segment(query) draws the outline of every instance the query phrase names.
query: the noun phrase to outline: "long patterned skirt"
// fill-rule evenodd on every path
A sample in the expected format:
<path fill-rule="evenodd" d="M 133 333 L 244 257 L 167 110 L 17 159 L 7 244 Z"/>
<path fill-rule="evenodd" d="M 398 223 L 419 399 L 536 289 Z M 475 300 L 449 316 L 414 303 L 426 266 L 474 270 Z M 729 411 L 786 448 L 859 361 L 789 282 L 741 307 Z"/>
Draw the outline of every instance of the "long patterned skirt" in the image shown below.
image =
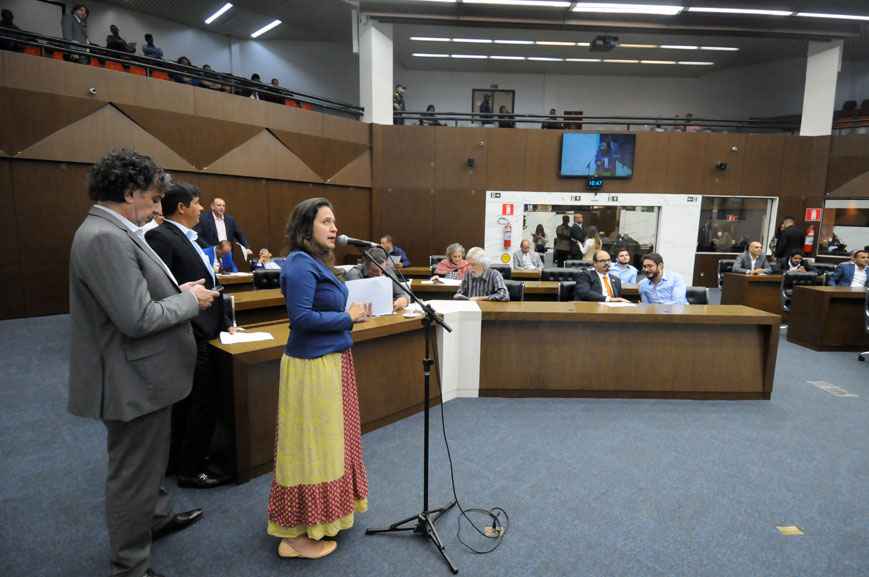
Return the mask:
<path fill-rule="evenodd" d="M 275 457 L 275 472 L 268 504 L 268 534 L 278 537 L 289 538 L 304 536 L 317 540 L 325 536 L 335 536 L 339 531 L 352 527 L 355 513 L 367 510 L 367 476 L 362 456 L 360 422 L 355 371 L 351 354 L 348 350 L 341 353 L 332 353 L 316 359 L 301 359 L 284 355 L 281 360 Z"/>

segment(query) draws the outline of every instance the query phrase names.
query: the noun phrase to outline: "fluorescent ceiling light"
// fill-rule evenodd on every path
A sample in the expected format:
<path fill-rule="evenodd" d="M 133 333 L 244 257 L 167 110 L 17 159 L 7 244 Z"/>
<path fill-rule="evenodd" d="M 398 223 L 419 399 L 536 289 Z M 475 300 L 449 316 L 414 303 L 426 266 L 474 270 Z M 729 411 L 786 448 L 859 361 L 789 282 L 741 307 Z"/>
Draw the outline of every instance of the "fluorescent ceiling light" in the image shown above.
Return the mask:
<path fill-rule="evenodd" d="M 283 21 L 276 19 L 251 34 L 251 38 L 257 38 L 262 35 L 276 27 L 280 25 Z"/>
<path fill-rule="evenodd" d="M 489 57 L 485 55 L 458 54 L 451 54 L 451 58 L 458 59 L 486 59 Z"/>
<path fill-rule="evenodd" d="M 588 42 L 578 42 L 577 41 L 576 46 L 581 47 L 590 47 L 590 43 Z"/>
<path fill-rule="evenodd" d="M 576 44 L 575 42 L 559 41 L 536 41 L 536 45 L 557 46 L 575 46 Z"/>
<path fill-rule="evenodd" d="M 422 53 L 421 53 L 414 53 L 412 54 L 414 57 L 429 58 L 448 58 L 449 54 Z"/>
<path fill-rule="evenodd" d="M 564 60 L 571 62 L 597 62 L 597 63 L 601 62 L 601 59 L 587 58 L 567 58 Z"/>
<path fill-rule="evenodd" d="M 531 45 L 535 42 L 531 40 L 494 40 L 494 44 L 499 44 L 522 45 Z"/>
<path fill-rule="evenodd" d="M 205 20 L 205 24 L 211 24 L 221 16 L 233 8 L 233 4 L 227 2 L 219 9 L 211 15 Z"/>
<path fill-rule="evenodd" d="M 869 16 L 856 15 L 838 14 L 803 12 L 797 12 L 797 16 L 805 17 L 822 18 L 835 19 L 854 20 L 869 21 Z"/>
<path fill-rule="evenodd" d="M 683 6 L 677 5 L 634 4 L 611 3 L 590 2 L 579 2 L 573 9 L 574 12 L 589 12 L 610 13 L 633 14 L 676 15 L 683 11 Z"/>
<path fill-rule="evenodd" d="M 741 50 L 737 47 L 732 47 L 710 46 L 701 46 L 699 50 L 712 51 L 738 51 Z"/>
<path fill-rule="evenodd" d="M 559 0 L 545 0 L 541 1 L 531 0 L 463 0 L 463 4 L 480 4 L 493 5 L 516 6 L 541 7 L 545 7 L 566 8 L 570 6 L 572 2 Z"/>
<path fill-rule="evenodd" d="M 493 41 L 490 39 L 466 38 L 452 38 L 452 42 L 459 43 L 474 43 L 491 44 Z"/>
<path fill-rule="evenodd" d="M 410 40 L 415 41 L 438 42 L 449 42 L 451 38 L 447 37 L 421 37 L 415 36 L 410 38 Z"/>
<path fill-rule="evenodd" d="M 640 62 L 638 60 L 630 59 L 604 59 L 605 64 L 606 63 L 612 63 L 635 64 Z"/>
<path fill-rule="evenodd" d="M 444 3 L 454 3 L 458 0 L 418 0 L 421 1 L 431 2 Z"/>
<path fill-rule="evenodd" d="M 560 62 L 564 60 L 563 58 L 543 57 L 528 57 L 527 60 L 536 61 L 555 61 Z"/>
<path fill-rule="evenodd" d="M 711 66 L 715 64 L 714 62 L 704 61 L 679 61 L 678 63 L 679 65 L 700 66 Z"/>
<path fill-rule="evenodd" d="M 789 16 L 794 12 L 785 10 L 753 9 L 726 8 L 712 7 L 691 7 L 687 9 L 691 12 L 712 13 L 755 15 L 784 16 Z"/>
<path fill-rule="evenodd" d="M 643 64 L 648 64 L 671 65 L 675 65 L 676 63 L 675 61 L 657 60 L 641 60 L 642 65 Z"/>
<path fill-rule="evenodd" d="M 698 46 L 690 45 L 661 45 L 660 48 L 663 49 L 686 50 L 698 50 L 699 48 Z"/>
<path fill-rule="evenodd" d="M 649 49 L 653 49 L 659 47 L 655 44 L 619 44 L 618 47 L 623 48 Z"/>
<path fill-rule="evenodd" d="M 525 57 L 521 56 L 489 56 L 489 59 L 498 60 L 525 60 Z"/>

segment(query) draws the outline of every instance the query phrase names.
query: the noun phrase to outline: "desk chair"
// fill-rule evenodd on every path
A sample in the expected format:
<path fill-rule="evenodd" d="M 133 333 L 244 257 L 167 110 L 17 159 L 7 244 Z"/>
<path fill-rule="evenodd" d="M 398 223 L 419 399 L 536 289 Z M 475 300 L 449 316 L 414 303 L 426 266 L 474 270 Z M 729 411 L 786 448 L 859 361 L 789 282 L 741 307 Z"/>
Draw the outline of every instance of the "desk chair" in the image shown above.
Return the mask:
<path fill-rule="evenodd" d="M 434 267 L 436 267 L 438 263 L 447 258 L 446 255 L 430 255 L 429 258 L 429 266 L 433 268 Z"/>
<path fill-rule="evenodd" d="M 593 267 L 593 263 L 588 261 L 578 260 L 565 260 L 563 264 L 563 268 L 582 268 L 584 269 Z"/>
<path fill-rule="evenodd" d="M 544 268 L 541 272 L 541 281 L 578 281 L 579 275 L 584 274 L 586 268 Z"/>
<path fill-rule="evenodd" d="M 823 285 L 824 280 L 822 275 L 812 272 L 799 272 L 789 271 L 783 274 L 780 292 L 783 312 L 790 312 L 791 308 L 791 299 L 795 286 L 800 285 L 806 285 L 810 286 Z"/>
<path fill-rule="evenodd" d="M 280 287 L 280 278 L 281 270 L 272 270 L 258 269 L 253 272 L 253 285 L 255 289 L 271 289 Z"/>
<path fill-rule="evenodd" d="M 723 259 L 718 261 L 718 288 L 723 288 L 724 275 L 728 272 L 732 272 L 733 266 L 735 263 L 735 259 Z"/>
<path fill-rule="evenodd" d="M 689 304 L 696 305 L 705 305 L 709 304 L 708 295 L 708 288 L 704 287 L 692 287 L 694 286 L 686 288 L 686 298 Z"/>
<path fill-rule="evenodd" d="M 504 281 L 508 291 L 510 302 L 519 302 L 524 301 L 524 282 L 516 280 L 506 280 Z"/>
<path fill-rule="evenodd" d="M 834 274 L 836 270 L 836 265 L 829 263 L 818 263 L 817 261 L 812 264 L 812 267 L 817 274 L 823 276 L 823 284 L 825 284 L 830 275 Z"/>
<path fill-rule="evenodd" d="M 494 269 L 501 273 L 503 280 L 507 280 L 512 278 L 512 271 L 511 267 L 504 265 L 499 264 L 497 265 L 490 265 L 490 268 Z"/>
<path fill-rule="evenodd" d="M 864 315 L 864 323 L 865 331 L 869 334 L 869 290 L 867 290 L 865 294 Z M 857 357 L 859 361 L 865 361 L 867 355 L 869 355 L 869 351 L 866 351 L 859 353 Z"/>
<path fill-rule="evenodd" d="M 572 281 L 561 281 L 559 284 L 559 288 L 558 301 L 561 302 L 575 301 L 575 293 L 576 281 L 570 280 Z"/>

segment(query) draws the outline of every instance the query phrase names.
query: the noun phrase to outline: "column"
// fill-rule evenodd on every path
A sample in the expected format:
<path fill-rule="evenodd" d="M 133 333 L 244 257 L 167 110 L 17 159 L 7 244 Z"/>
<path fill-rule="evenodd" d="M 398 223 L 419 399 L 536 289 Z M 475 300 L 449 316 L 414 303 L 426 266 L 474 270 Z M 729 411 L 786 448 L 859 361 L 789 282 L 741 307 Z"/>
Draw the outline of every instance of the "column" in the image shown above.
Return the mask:
<path fill-rule="evenodd" d="M 818 136 L 831 134 L 835 107 L 835 97 L 838 74 L 841 68 L 841 62 L 843 46 L 843 40 L 836 40 L 828 42 L 809 41 L 800 136 Z"/>
<path fill-rule="evenodd" d="M 393 24 L 381 23 L 361 14 L 359 22 L 359 54 L 360 104 L 364 109 L 363 121 L 371 123 L 393 124 L 392 102 L 393 86 Z"/>

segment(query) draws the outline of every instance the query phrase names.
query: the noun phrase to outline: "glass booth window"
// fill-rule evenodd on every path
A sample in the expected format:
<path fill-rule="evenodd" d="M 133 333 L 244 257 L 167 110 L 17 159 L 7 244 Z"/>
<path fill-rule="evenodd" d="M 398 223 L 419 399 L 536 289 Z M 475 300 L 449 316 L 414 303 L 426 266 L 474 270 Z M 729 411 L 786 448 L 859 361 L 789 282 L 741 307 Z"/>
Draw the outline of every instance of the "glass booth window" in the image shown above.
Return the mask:
<path fill-rule="evenodd" d="M 769 244 L 768 234 L 773 200 L 768 198 L 746 197 L 718 197 L 704 196 L 702 199 L 700 224 L 698 233 L 697 252 L 730 253 L 740 253 L 745 251 L 750 242 L 757 240 L 765 247 Z"/>
<path fill-rule="evenodd" d="M 825 203 L 818 241 L 818 255 L 848 256 L 853 250 L 866 248 L 869 244 L 869 200 L 829 200 Z"/>

